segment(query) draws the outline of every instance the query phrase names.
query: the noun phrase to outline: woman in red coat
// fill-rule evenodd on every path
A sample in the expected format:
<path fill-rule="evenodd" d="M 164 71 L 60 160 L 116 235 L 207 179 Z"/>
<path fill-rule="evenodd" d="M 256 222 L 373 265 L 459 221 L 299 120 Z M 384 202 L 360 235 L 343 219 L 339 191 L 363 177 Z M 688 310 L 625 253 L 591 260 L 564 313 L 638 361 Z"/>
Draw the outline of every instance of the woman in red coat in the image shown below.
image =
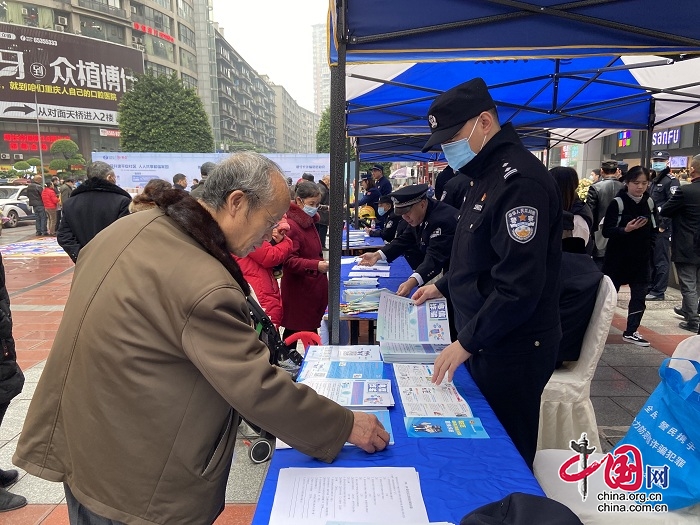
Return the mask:
<path fill-rule="evenodd" d="M 58 197 L 52 183 L 47 183 L 45 188 L 43 190 L 41 195 L 48 221 L 47 222 L 47 229 L 50 236 L 55 236 L 57 228 L 57 217 Z"/>
<path fill-rule="evenodd" d="M 283 264 L 291 254 L 293 250 L 293 243 L 286 235 L 290 228 L 288 222 L 283 218 L 273 230 L 271 242 L 266 241 L 258 248 L 243 258 L 234 257 L 239 265 L 246 280 L 252 287 L 259 303 L 275 326 L 279 329 L 282 319 L 283 309 L 279 286 L 273 272 L 273 268 Z"/>
<path fill-rule="evenodd" d="M 282 282 L 282 293 L 283 313 L 282 324 L 285 328 L 283 338 L 299 331 L 317 332 L 328 302 L 328 283 L 327 274 L 329 266 L 328 261 L 323 260 L 321 243 L 315 224 L 319 219 L 317 212 L 321 199 L 321 194 L 317 185 L 310 182 L 301 182 L 296 189 L 295 196 L 286 215 L 290 226 L 289 238 L 293 241 L 293 254 L 285 261 Z"/>

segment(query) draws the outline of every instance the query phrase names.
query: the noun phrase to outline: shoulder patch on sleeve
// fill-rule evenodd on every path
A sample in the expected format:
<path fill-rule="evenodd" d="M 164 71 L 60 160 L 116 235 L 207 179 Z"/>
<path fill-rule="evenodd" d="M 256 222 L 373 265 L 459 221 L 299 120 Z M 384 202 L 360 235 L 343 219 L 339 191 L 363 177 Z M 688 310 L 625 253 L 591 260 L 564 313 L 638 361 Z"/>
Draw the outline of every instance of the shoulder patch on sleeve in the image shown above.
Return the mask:
<path fill-rule="evenodd" d="M 533 239 L 536 233 L 538 220 L 538 209 L 528 206 L 522 206 L 511 209 L 506 213 L 505 218 L 509 236 L 515 241 L 523 244 L 528 242 Z"/>
<path fill-rule="evenodd" d="M 442 228 L 438 227 L 431 233 L 429 238 L 431 239 L 437 237 L 441 235 L 441 229 Z"/>
<path fill-rule="evenodd" d="M 680 186 L 672 186 L 671 185 L 670 190 L 671 195 L 675 194 L 679 187 Z"/>

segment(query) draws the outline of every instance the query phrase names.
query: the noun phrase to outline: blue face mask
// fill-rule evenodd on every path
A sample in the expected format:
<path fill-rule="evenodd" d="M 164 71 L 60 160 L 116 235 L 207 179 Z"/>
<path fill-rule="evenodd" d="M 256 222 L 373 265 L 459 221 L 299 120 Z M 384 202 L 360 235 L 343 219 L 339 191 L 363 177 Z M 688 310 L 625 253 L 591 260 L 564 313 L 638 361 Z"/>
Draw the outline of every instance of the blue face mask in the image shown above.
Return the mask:
<path fill-rule="evenodd" d="M 479 121 L 477 120 L 468 138 L 462 139 L 454 142 L 441 144 L 441 146 L 446 159 L 450 167 L 455 171 L 469 163 L 476 155 L 476 154 L 471 148 L 469 141 Z"/>
<path fill-rule="evenodd" d="M 652 169 L 658 173 L 662 171 L 666 168 L 666 162 L 661 161 L 663 162 L 652 162 Z"/>
<path fill-rule="evenodd" d="M 318 208 L 307 205 L 304 205 L 303 209 L 304 213 L 305 213 L 311 217 L 315 216 L 318 210 Z"/>
<path fill-rule="evenodd" d="M 378 209 L 377 211 L 379 216 L 383 216 L 386 212 L 386 210 L 382 207 L 378 207 Z"/>

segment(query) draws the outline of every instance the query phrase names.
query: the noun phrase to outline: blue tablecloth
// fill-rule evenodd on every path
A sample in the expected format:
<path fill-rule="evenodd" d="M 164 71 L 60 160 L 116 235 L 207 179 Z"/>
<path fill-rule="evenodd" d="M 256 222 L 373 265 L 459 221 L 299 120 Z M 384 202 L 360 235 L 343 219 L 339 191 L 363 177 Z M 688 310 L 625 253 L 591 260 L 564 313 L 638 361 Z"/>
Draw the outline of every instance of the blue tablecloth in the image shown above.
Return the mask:
<path fill-rule="evenodd" d="M 378 278 L 379 285 L 378 288 L 386 288 L 395 292 L 402 283 L 409 278 L 413 271 L 407 262 L 404 257 L 399 257 L 390 264 L 390 277 L 385 278 L 383 277 Z M 341 301 L 343 300 L 345 287 L 343 282 L 349 279 L 349 273 L 352 269 L 354 265 L 350 264 L 341 264 L 340 293 Z M 377 312 L 371 312 L 354 314 L 350 317 L 353 319 L 377 320 Z"/>
<path fill-rule="evenodd" d="M 360 245 L 351 245 L 348 249 L 346 246 L 347 231 L 343 230 L 342 235 L 342 252 L 351 251 L 358 251 L 370 249 L 376 249 L 380 248 L 385 245 L 384 240 L 380 237 L 374 237 L 364 236 L 364 243 Z"/>
<path fill-rule="evenodd" d="M 465 514 L 487 503 L 498 500 L 513 492 L 521 492 L 545 496 L 531 471 L 527 467 L 466 369 L 462 365 L 455 375 L 454 382 L 472 408 L 475 417 L 479 417 L 489 435 L 490 439 L 416 439 L 407 437 L 403 420 L 404 414 L 399 397 L 394 389 L 397 404 L 390 411 L 395 443 L 382 452 L 368 454 L 355 447 L 345 447 L 330 466 L 336 467 L 414 467 L 419 473 L 421 489 L 430 521 L 449 521 L 457 524 Z M 252 525 L 268 524 L 280 469 L 291 467 L 322 468 L 328 465 L 293 450 L 280 450 L 275 452 L 261 492 Z M 385 377 L 390 377 L 395 385 L 392 366 L 385 364 Z"/>

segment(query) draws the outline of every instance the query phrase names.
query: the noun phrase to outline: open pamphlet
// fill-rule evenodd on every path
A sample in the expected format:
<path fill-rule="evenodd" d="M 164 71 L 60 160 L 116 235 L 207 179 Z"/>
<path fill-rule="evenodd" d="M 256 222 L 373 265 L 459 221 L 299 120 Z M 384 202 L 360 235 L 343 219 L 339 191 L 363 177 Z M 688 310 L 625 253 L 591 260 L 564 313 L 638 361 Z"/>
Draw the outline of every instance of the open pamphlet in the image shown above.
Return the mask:
<path fill-rule="evenodd" d="M 385 362 L 433 363 L 436 357 L 450 342 L 449 323 L 446 298 L 432 299 L 417 307 L 411 299 L 388 293 L 381 293 L 377 318 L 377 337 Z"/>
<path fill-rule="evenodd" d="M 373 409 L 394 406 L 394 400 L 391 390 L 391 381 L 387 379 L 360 380 L 346 379 L 320 379 L 310 378 L 300 382 L 315 390 L 319 394 L 332 400 L 344 407 L 352 409 Z"/>
<path fill-rule="evenodd" d="M 394 371 L 397 383 L 397 389 L 402 401 L 406 417 L 473 417 L 472 411 L 468 403 L 459 393 L 453 383 L 444 381 L 440 386 L 431 383 L 433 369 L 432 365 L 408 364 L 393 364 Z"/>
<path fill-rule="evenodd" d="M 450 438 L 454 439 L 477 438 L 489 438 L 479 418 L 445 417 L 405 417 L 405 424 L 408 437 L 419 438 Z"/>

